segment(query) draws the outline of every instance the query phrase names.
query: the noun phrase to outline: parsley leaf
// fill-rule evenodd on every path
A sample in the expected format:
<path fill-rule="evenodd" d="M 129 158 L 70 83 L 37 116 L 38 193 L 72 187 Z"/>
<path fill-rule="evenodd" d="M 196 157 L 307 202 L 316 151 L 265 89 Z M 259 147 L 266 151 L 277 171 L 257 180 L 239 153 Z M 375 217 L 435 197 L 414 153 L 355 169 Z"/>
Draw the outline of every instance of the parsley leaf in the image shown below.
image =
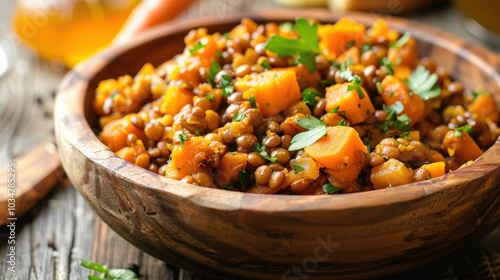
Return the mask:
<path fill-rule="evenodd" d="M 218 62 L 214 60 L 214 62 L 213 60 L 211 66 L 209 69 L 209 83 L 213 86 L 215 86 L 215 77 L 221 70 L 221 68 Z"/>
<path fill-rule="evenodd" d="M 399 48 L 405 45 L 411 37 L 411 32 L 408 31 L 396 41 L 388 44 L 389 49 L 394 47 Z"/>
<path fill-rule="evenodd" d="M 250 177 L 248 172 L 245 170 L 240 170 L 238 175 L 239 179 L 239 186 L 241 187 L 246 186 L 249 182 Z"/>
<path fill-rule="evenodd" d="M 295 164 L 293 165 L 294 173 L 297 174 L 305 170 L 304 167 L 300 166 L 302 165 Z"/>
<path fill-rule="evenodd" d="M 181 148 L 183 148 L 185 142 L 189 140 L 189 136 L 187 135 L 186 131 L 181 131 L 183 132 L 178 133 L 178 137 L 180 142 L 181 142 Z"/>
<path fill-rule="evenodd" d="M 207 93 L 205 97 L 209 100 L 213 101 L 214 100 L 214 96 L 213 93 Z"/>
<path fill-rule="evenodd" d="M 347 91 L 355 90 L 358 94 L 360 99 L 363 99 L 365 96 L 362 89 L 361 90 L 360 84 L 356 83 L 352 83 L 354 84 L 348 85 L 347 89 L 349 90 Z"/>
<path fill-rule="evenodd" d="M 394 74 L 393 65 L 387 57 L 384 57 L 378 61 L 380 65 L 385 67 L 387 71 L 387 74 L 392 75 Z"/>
<path fill-rule="evenodd" d="M 232 76 L 227 74 L 225 74 L 221 76 L 221 80 L 222 94 L 225 98 L 226 97 L 230 95 L 234 92 L 234 86 L 230 84 L 232 84 Z"/>
<path fill-rule="evenodd" d="M 337 125 L 338 126 L 347 126 L 347 125 L 344 119 L 343 119 L 340 121 L 339 122 Z"/>
<path fill-rule="evenodd" d="M 338 192 L 341 190 L 338 188 L 334 187 L 332 183 L 327 183 L 322 186 L 323 191 L 328 194 L 332 194 L 333 193 Z"/>
<path fill-rule="evenodd" d="M 482 95 L 489 95 L 489 93 L 485 91 L 479 90 L 475 90 L 472 92 L 473 100 L 474 100 L 478 97 Z"/>
<path fill-rule="evenodd" d="M 292 23 L 290 22 L 284 22 L 279 25 L 279 29 L 281 29 L 283 31 L 289 32 L 293 30 L 294 28 Z"/>
<path fill-rule="evenodd" d="M 427 100 L 438 97 L 442 91 L 437 84 L 438 78 L 437 74 L 433 73 L 431 74 L 425 67 L 420 65 L 411 73 L 410 79 L 405 82 L 410 88 L 414 92 L 420 96 L 423 100 Z"/>
<path fill-rule="evenodd" d="M 94 262 L 82 259 L 80 261 L 80 265 L 90 270 L 96 271 L 101 275 L 97 276 L 91 276 L 93 275 L 88 276 L 88 279 L 97 280 L 108 280 L 112 279 L 119 280 L 139 280 L 138 275 L 133 271 L 129 269 L 107 269 L 104 265 Z"/>
<path fill-rule="evenodd" d="M 295 135 L 292 139 L 291 144 L 288 150 L 293 151 L 302 149 L 311 145 L 321 138 L 326 135 L 326 125 L 320 120 L 312 116 L 308 118 L 301 118 L 296 122 L 301 126 L 309 131 L 299 133 Z"/>
<path fill-rule="evenodd" d="M 361 49 L 360 52 L 363 53 L 369 50 L 371 50 L 372 47 L 368 44 L 363 44 Z"/>
<path fill-rule="evenodd" d="M 385 121 L 379 128 L 380 130 L 385 131 L 392 127 L 402 132 L 406 132 L 412 130 L 411 126 L 409 124 L 412 120 L 405 114 L 397 116 L 404 111 L 404 105 L 399 101 L 398 101 L 390 106 L 383 105 L 383 110 L 389 113 Z"/>
<path fill-rule="evenodd" d="M 380 95 L 383 91 L 383 90 L 380 82 L 377 82 L 376 85 L 377 91 Z"/>
<path fill-rule="evenodd" d="M 255 101 L 255 96 L 253 95 L 251 95 L 248 100 L 249 100 L 250 103 L 252 108 L 257 108 L 256 99 Z"/>
<path fill-rule="evenodd" d="M 308 68 L 309 72 L 313 73 L 316 67 L 315 56 L 320 53 L 319 48 L 318 31 L 318 27 L 316 23 L 311 23 L 307 20 L 302 18 L 297 18 L 294 27 L 301 39 L 295 39 L 285 38 L 278 35 L 272 36 L 269 40 L 266 46 L 266 49 L 278 55 L 278 57 L 285 57 L 294 55 L 298 55 L 297 61 L 301 63 Z"/>
<path fill-rule="evenodd" d="M 266 59 L 264 59 L 260 64 L 262 67 L 268 70 L 270 70 L 272 68 L 268 60 Z"/>
<path fill-rule="evenodd" d="M 235 122 L 239 122 L 243 120 L 246 116 L 245 114 L 235 114 L 232 121 Z"/>
<path fill-rule="evenodd" d="M 258 154 L 264 158 L 272 163 L 276 162 L 278 159 L 275 157 L 270 157 L 268 153 L 267 152 L 266 147 L 261 145 L 259 142 L 255 142 L 253 146 L 253 150 Z"/>
<path fill-rule="evenodd" d="M 455 132 L 455 136 L 458 138 L 460 138 L 462 136 L 462 132 L 464 132 L 464 131 L 469 134 L 471 134 L 473 130 L 472 131 L 472 127 L 468 124 L 465 125 L 460 127 L 458 127 L 454 128 Z"/>
<path fill-rule="evenodd" d="M 316 100 L 316 97 L 320 97 L 320 94 L 315 90 L 311 88 L 306 88 L 306 89 L 302 91 L 303 102 L 308 105 L 315 106 L 318 102 L 318 100 Z"/>
<path fill-rule="evenodd" d="M 193 55 L 199 50 L 207 46 L 200 41 L 199 40 L 195 46 L 193 46 L 193 48 L 189 50 L 190 54 Z"/>

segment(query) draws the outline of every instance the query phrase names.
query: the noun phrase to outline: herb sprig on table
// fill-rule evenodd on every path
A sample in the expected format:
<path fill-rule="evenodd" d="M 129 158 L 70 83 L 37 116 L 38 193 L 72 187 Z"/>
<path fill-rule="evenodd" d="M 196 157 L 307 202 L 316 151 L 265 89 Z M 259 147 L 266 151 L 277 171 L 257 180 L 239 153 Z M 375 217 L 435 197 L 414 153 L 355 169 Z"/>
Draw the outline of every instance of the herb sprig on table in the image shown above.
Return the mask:
<path fill-rule="evenodd" d="M 88 275 L 88 280 L 139 280 L 138 275 L 133 271 L 129 269 L 107 269 L 104 265 L 94 262 L 82 259 L 81 258 L 80 263 L 81 266 L 93 271 L 97 272 L 101 275 L 99 276 Z"/>

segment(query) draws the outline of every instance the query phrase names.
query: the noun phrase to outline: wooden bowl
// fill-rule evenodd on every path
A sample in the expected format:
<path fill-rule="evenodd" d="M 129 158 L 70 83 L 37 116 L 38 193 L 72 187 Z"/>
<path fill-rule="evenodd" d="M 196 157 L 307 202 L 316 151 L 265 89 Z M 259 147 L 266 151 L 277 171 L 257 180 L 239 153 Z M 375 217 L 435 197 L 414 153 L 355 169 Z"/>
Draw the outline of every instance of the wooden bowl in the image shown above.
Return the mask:
<path fill-rule="evenodd" d="M 97 118 L 92 108 L 92 100 L 99 81 L 137 72 L 146 61 L 158 65 L 184 49 L 183 38 L 191 28 L 206 26 L 209 32 L 228 31 L 239 22 L 241 16 L 230 16 L 225 18 L 204 19 L 161 27 L 124 46 L 109 49 L 69 73 L 60 87 L 56 102 L 55 122 L 57 139 L 64 169 L 71 181 L 105 222 L 128 241 L 149 254 L 174 265 L 218 278 L 283 279 L 305 279 L 311 277 L 322 279 L 343 279 L 380 276 L 417 267 L 433 261 L 484 236 L 498 225 L 500 217 L 499 189 L 500 175 L 500 140 L 473 164 L 468 167 L 449 173 L 443 177 L 399 187 L 364 193 L 326 196 L 257 195 L 193 186 L 152 173 L 119 158 L 96 138 Z M 491 53 L 444 33 L 423 25 L 391 17 L 390 24 L 399 31 L 410 30 L 418 42 L 420 54 L 432 57 L 438 64 L 444 66 L 454 78 L 463 82 L 466 89 L 480 88 L 491 91 L 500 102 L 500 59 Z M 247 15 L 259 22 L 294 20 L 297 11 L 273 11 Z M 316 18 L 323 22 L 335 22 L 340 16 L 324 11 L 300 11 L 300 17 Z M 369 25 L 375 20 L 374 15 L 351 13 L 350 17 Z"/>

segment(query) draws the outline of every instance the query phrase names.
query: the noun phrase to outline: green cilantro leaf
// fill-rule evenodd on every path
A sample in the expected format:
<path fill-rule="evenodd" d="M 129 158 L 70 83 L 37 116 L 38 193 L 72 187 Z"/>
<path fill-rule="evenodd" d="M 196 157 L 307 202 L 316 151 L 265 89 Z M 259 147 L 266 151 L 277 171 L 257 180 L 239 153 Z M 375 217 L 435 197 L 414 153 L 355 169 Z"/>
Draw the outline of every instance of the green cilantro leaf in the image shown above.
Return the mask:
<path fill-rule="evenodd" d="M 230 39 L 230 34 L 227 32 L 223 33 L 222 36 L 226 39 Z"/>
<path fill-rule="evenodd" d="M 193 46 L 193 48 L 189 50 L 190 54 L 193 55 L 199 50 L 207 46 L 200 41 L 199 40 L 195 46 Z"/>
<path fill-rule="evenodd" d="M 295 164 L 293 165 L 294 173 L 297 174 L 305 170 L 304 167 L 300 166 L 302 165 Z"/>
<path fill-rule="evenodd" d="M 251 95 L 248 100 L 249 100 L 250 103 L 252 108 L 257 108 L 256 99 L 255 101 L 255 96 L 253 95 Z"/>
<path fill-rule="evenodd" d="M 387 57 L 384 57 L 378 61 L 380 65 L 385 67 L 387 71 L 387 74 L 392 75 L 394 74 L 393 65 Z"/>
<path fill-rule="evenodd" d="M 248 185 L 250 178 L 249 173 L 245 170 L 240 170 L 238 175 L 239 181 L 239 186 L 243 187 L 244 186 Z"/>
<path fill-rule="evenodd" d="M 363 44 L 361 49 L 360 52 L 363 53 L 369 50 L 371 50 L 372 47 L 368 44 Z"/>
<path fill-rule="evenodd" d="M 209 100 L 213 101 L 214 100 L 214 96 L 213 93 L 207 93 L 205 97 Z"/>
<path fill-rule="evenodd" d="M 234 86 L 230 85 L 231 86 L 227 86 L 222 89 L 222 94 L 225 98 L 226 97 L 232 94 L 233 92 L 234 94 Z"/>
<path fill-rule="evenodd" d="M 346 49 L 350 49 L 352 47 L 356 44 L 356 41 L 354 40 L 351 41 L 346 44 Z"/>
<path fill-rule="evenodd" d="M 196 130 L 195 133 L 196 136 L 201 136 L 201 135 L 200 131 Z"/>
<path fill-rule="evenodd" d="M 327 183 L 322 186 L 322 188 L 325 193 L 330 194 L 335 193 L 340 191 L 340 189 L 335 187 L 334 187 L 332 183 Z"/>
<path fill-rule="evenodd" d="M 460 127 L 458 127 L 454 128 L 455 132 L 455 136 L 458 138 L 460 138 L 461 137 L 463 132 L 465 132 L 469 134 L 471 134 L 473 130 L 471 126 L 468 124 L 465 125 Z"/>
<path fill-rule="evenodd" d="M 88 269 L 98 272 L 101 275 L 97 276 L 89 275 L 87 279 L 91 280 L 139 280 L 138 275 L 133 271 L 129 269 L 107 269 L 104 265 L 94 262 L 86 260 L 80 259 L 80 265 Z"/>
<path fill-rule="evenodd" d="M 362 89 L 361 88 L 359 84 L 355 83 L 354 83 L 350 85 L 348 85 L 347 89 L 349 90 L 347 91 L 355 90 L 358 94 L 360 99 L 363 99 L 365 96 Z"/>
<path fill-rule="evenodd" d="M 221 68 L 218 62 L 214 60 L 214 62 L 213 60 L 211 66 L 209 69 L 209 83 L 213 86 L 215 86 L 215 77 L 221 70 Z"/>
<path fill-rule="evenodd" d="M 300 39 L 285 38 L 278 35 L 272 36 L 269 40 L 266 46 L 266 49 L 278 55 L 278 57 L 285 57 L 294 55 L 298 55 L 298 61 L 308 68 L 309 72 L 313 73 L 316 67 L 315 56 L 320 53 L 318 41 L 318 27 L 316 23 L 311 23 L 307 20 L 302 18 L 297 18 L 294 27 L 298 34 Z"/>
<path fill-rule="evenodd" d="M 278 159 L 275 157 L 270 157 L 270 156 L 267 151 L 265 146 L 261 145 L 259 142 L 255 142 L 253 146 L 253 150 L 258 154 L 264 158 L 272 163 L 276 162 Z"/>
<path fill-rule="evenodd" d="M 383 91 L 383 90 L 380 82 L 377 82 L 376 85 L 377 91 L 380 95 Z"/>
<path fill-rule="evenodd" d="M 410 79 L 405 82 L 410 88 L 414 92 L 420 96 L 423 100 L 427 100 L 438 97 L 442 91 L 437 84 L 438 78 L 437 74 L 433 73 L 431 74 L 424 66 L 420 65 L 410 74 Z"/>
<path fill-rule="evenodd" d="M 326 135 L 326 125 L 320 120 L 312 116 L 306 118 L 301 118 L 296 122 L 301 126 L 309 131 L 299 133 L 295 135 L 292 139 L 291 144 L 288 151 L 293 151 L 302 149 L 311 145 L 321 138 Z"/>
<path fill-rule="evenodd" d="M 339 122 L 337 125 L 338 126 L 347 126 L 347 125 L 344 119 L 343 119 L 340 121 Z"/>
<path fill-rule="evenodd" d="M 322 96 L 314 89 L 310 88 L 306 88 L 306 89 L 302 91 L 303 102 L 308 105 L 315 106 L 318 102 L 319 101 L 315 98 Z"/>
<path fill-rule="evenodd" d="M 262 60 L 262 62 L 260 64 L 262 67 L 268 70 L 270 70 L 272 68 L 268 60 L 266 59 L 264 60 Z"/>
<path fill-rule="evenodd" d="M 183 148 L 185 142 L 189 140 L 189 136 L 187 135 L 186 131 L 183 131 L 178 134 L 179 141 L 181 142 L 181 148 Z"/>
<path fill-rule="evenodd" d="M 474 100 L 478 97 L 482 95 L 489 95 L 489 93 L 485 91 L 479 90 L 475 90 L 472 92 L 473 100 Z"/>
<path fill-rule="evenodd" d="M 216 55 L 219 59 L 223 59 L 224 57 L 222 53 L 218 50 L 216 50 Z"/>
<path fill-rule="evenodd" d="M 388 114 L 385 121 L 379 128 L 380 130 L 385 131 L 392 127 L 401 131 L 404 132 L 412 130 L 411 126 L 409 124 L 412 120 L 405 114 L 397 116 L 404 111 L 404 105 L 399 101 L 398 101 L 390 106 L 383 105 L 383 110 L 387 112 Z"/>
<path fill-rule="evenodd" d="M 235 122 L 239 122 L 243 120 L 246 116 L 245 114 L 235 114 L 232 121 Z"/>
<path fill-rule="evenodd" d="M 394 47 L 399 48 L 405 45 L 411 37 L 411 32 L 408 31 L 396 41 L 388 44 L 389 49 Z"/>

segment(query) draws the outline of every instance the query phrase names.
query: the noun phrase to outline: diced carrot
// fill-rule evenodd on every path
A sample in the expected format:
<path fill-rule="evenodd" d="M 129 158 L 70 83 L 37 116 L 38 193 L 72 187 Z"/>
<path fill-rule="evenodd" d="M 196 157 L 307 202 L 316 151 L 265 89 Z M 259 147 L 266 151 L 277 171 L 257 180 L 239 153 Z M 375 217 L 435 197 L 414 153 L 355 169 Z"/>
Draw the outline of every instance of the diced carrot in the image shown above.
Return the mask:
<path fill-rule="evenodd" d="M 296 65 L 298 66 L 287 68 L 281 68 L 284 70 L 286 69 L 293 70 L 296 74 L 297 79 L 302 79 L 307 82 L 307 87 L 312 87 L 317 89 L 319 87 L 319 83 L 321 79 L 321 76 L 318 71 L 314 71 L 313 73 L 310 73 L 307 67 L 306 67 L 302 64 Z"/>
<path fill-rule="evenodd" d="M 413 131 L 409 131 L 408 137 L 412 139 L 412 140 L 419 141 L 420 141 L 421 137 L 420 139 L 420 131 L 418 130 L 411 130 Z"/>
<path fill-rule="evenodd" d="M 327 55 L 331 55 L 333 54 L 337 56 L 343 53 L 352 41 L 356 47 L 361 48 L 364 42 L 365 33 L 366 27 L 362 24 L 347 18 L 342 18 L 336 23 L 332 25 L 328 24 L 319 27 L 318 31 L 318 35 L 320 39 L 320 49 Z"/>
<path fill-rule="evenodd" d="M 338 108 L 338 112 L 341 112 L 351 124 L 356 124 L 365 121 L 375 110 L 369 96 L 360 84 L 359 87 L 362 95 L 355 89 L 348 90 L 348 86 L 353 86 L 353 83 L 344 83 L 342 84 L 336 84 L 327 88 L 325 97 L 326 101 L 326 110 L 329 111 L 333 110 L 334 108 Z"/>
<path fill-rule="evenodd" d="M 127 161 L 134 163 L 136 155 L 136 154 L 133 148 L 129 147 L 123 147 L 122 149 L 118 150 L 115 154 L 119 157 Z"/>
<path fill-rule="evenodd" d="M 441 161 L 442 162 L 436 162 L 422 165 L 421 168 L 425 169 L 426 170 L 431 174 L 431 178 L 435 178 L 444 175 L 446 171 L 445 170 L 446 166 L 445 162 Z"/>
<path fill-rule="evenodd" d="M 201 81 L 199 73 L 198 66 L 199 61 L 197 59 L 194 64 L 190 63 L 195 59 L 189 58 L 181 65 L 175 64 L 167 67 L 167 74 L 170 81 L 182 81 L 192 85 L 195 88 Z"/>
<path fill-rule="evenodd" d="M 469 106 L 467 110 L 472 113 L 475 113 L 496 123 L 499 121 L 499 111 L 495 99 L 491 95 L 487 94 L 482 94 L 477 96 L 474 100 Z"/>
<path fill-rule="evenodd" d="M 209 147 L 211 140 L 207 139 L 203 137 L 199 137 L 193 136 L 186 140 L 183 145 L 175 145 L 171 154 L 171 160 L 169 165 L 174 171 L 170 170 L 169 174 L 165 176 L 175 179 L 179 180 L 188 175 L 193 174 L 199 172 L 201 167 L 197 164 L 195 159 L 197 154 L 203 152 L 207 158 L 212 157 L 215 153 L 215 151 Z"/>
<path fill-rule="evenodd" d="M 410 125 L 414 124 L 420 120 L 424 112 L 425 106 L 424 101 L 416 94 L 410 94 L 410 90 L 407 85 L 397 78 L 391 75 L 387 75 L 383 80 L 381 84 L 382 88 L 382 97 L 386 105 L 390 106 L 399 101 L 403 104 L 404 108 L 403 112 L 400 114 L 407 114 L 411 120 Z"/>
<path fill-rule="evenodd" d="M 303 150 L 312 158 L 328 169 L 334 171 L 333 174 L 339 181 L 349 181 L 357 178 L 364 164 L 367 147 L 364 145 L 357 132 L 354 128 L 345 126 L 336 126 L 332 127 L 327 127 L 327 135 Z"/>
<path fill-rule="evenodd" d="M 334 126 L 338 125 L 341 121 L 345 121 L 341 114 L 337 113 L 328 113 L 324 115 L 323 116 L 321 119 L 327 126 Z"/>
<path fill-rule="evenodd" d="M 100 135 L 102 142 L 107 146 L 114 152 L 116 152 L 122 148 L 127 146 L 127 136 L 131 133 L 137 135 L 138 139 L 145 140 L 146 138 L 144 132 L 133 125 L 127 117 L 120 119 L 109 122 L 106 126 L 104 126 Z"/>
<path fill-rule="evenodd" d="M 347 50 L 337 57 L 336 61 L 340 64 L 343 64 L 348 61 L 354 65 L 359 64 L 360 62 L 360 53 L 359 48 L 355 47 L 352 47 L 348 49 Z"/>
<path fill-rule="evenodd" d="M 215 178 L 216 183 L 220 186 L 227 186 L 233 184 L 239 180 L 239 174 L 241 170 L 245 170 L 247 163 L 247 154 L 238 152 L 229 152 L 222 157 L 218 166 L 216 169 Z"/>
<path fill-rule="evenodd" d="M 183 107 L 188 104 L 192 103 L 194 95 L 191 91 L 185 88 L 176 85 L 171 83 L 168 87 L 160 106 L 161 113 L 166 114 L 174 115 L 180 112 Z"/>
<path fill-rule="evenodd" d="M 388 56 L 389 61 L 395 65 L 402 66 L 408 66 L 411 70 L 415 68 L 418 62 L 418 56 L 416 46 L 416 42 L 414 38 L 410 38 L 403 46 L 399 47 L 392 47 L 388 49 L 387 58 Z"/>
<path fill-rule="evenodd" d="M 432 163 L 437 162 L 441 162 L 441 161 L 445 162 L 446 159 L 445 158 L 440 152 L 431 149 L 428 153 L 426 159 L 428 162 Z"/>
<path fill-rule="evenodd" d="M 388 39 L 389 42 L 393 42 L 396 41 L 399 36 L 398 32 L 390 29 L 387 23 L 384 19 L 380 18 L 381 19 L 376 20 L 372 26 L 366 32 L 369 39 L 373 41 L 377 40 L 377 38 L 382 37 Z"/>
<path fill-rule="evenodd" d="M 250 74 L 238 79 L 235 83 L 235 88 L 236 90 L 244 93 L 243 98 L 247 99 L 253 95 L 257 104 L 262 112 L 264 117 L 269 117 L 275 115 L 283 110 L 289 105 L 302 99 L 301 92 L 297 80 L 296 73 L 291 70 L 273 70 L 255 74 Z"/>
<path fill-rule="evenodd" d="M 399 79 L 403 81 L 410 78 L 411 74 L 412 71 L 410 67 L 406 66 L 399 65 L 397 66 L 393 66 L 394 76 Z"/>
<path fill-rule="evenodd" d="M 217 60 L 218 58 L 217 56 L 218 46 L 214 38 L 210 35 L 206 35 L 198 40 L 196 44 L 193 46 L 187 46 L 190 52 L 195 45 L 199 43 L 203 45 L 204 46 L 200 48 L 190 55 L 199 59 L 200 59 L 200 65 L 207 66 L 211 64 L 213 60 Z"/>
<path fill-rule="evenodd" d="M 461 132 L 459 136 L 457 134 L 455 130 L 449 130 L 446 134 L 443 140 L 442 146 L 443 150 L 447 151 L 449 155 L 453 158 L 455 162 L 461 165 L 471 160 L 475 160 L 484 153 L 466 131 Z"/>
<path fill-rule="evenodd" d="M 370 175 L 370 179 L 375 189 L 382 189 L 386 188 L 390 186 L 393 187 L 408 184 L 414 182 L 414 177 L 413 172 L 406 167 L 402 162 L 396 159 L 392 158 L 380 165 L 373 167 Z"/>

